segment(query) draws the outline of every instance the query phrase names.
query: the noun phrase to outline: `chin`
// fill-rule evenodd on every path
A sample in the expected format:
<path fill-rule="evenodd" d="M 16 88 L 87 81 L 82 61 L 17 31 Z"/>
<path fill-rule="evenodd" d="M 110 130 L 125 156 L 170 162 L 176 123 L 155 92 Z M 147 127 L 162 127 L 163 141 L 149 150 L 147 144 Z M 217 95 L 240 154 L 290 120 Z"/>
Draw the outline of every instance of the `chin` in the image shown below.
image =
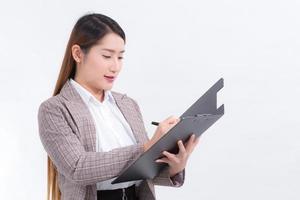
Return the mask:
<path fill-rule="evenodd" d="M 102 88 L 105 90 L 111 90 L 113 86 L 114 85 L 106 85 Z"/>

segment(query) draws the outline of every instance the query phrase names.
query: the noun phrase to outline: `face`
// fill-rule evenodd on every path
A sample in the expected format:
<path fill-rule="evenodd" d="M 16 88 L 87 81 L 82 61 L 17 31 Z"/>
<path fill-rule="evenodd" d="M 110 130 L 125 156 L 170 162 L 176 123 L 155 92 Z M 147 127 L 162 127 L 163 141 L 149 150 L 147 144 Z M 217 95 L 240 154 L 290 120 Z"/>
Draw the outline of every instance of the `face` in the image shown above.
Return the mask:
<path fill-rule="evenodd" d="M 104 90 L 109 90 L 112 88 L 113 84 L 122 68 L 122 61 L 124 50 L 124 40 L 118 35 L 114 33 L 109 33 L 102 38 L 97 44 L 91 47 L 89 51 L 85 54 L 81 51 L 79 45 L 79 51 L 76 52 L 76 48 L 72 47 L 72 51 L 74 59 L 77 63 L 77 68 L 76 72 L 75 79 L 78 82 L 91 92 L 95 94 L 101 92 Z"/>

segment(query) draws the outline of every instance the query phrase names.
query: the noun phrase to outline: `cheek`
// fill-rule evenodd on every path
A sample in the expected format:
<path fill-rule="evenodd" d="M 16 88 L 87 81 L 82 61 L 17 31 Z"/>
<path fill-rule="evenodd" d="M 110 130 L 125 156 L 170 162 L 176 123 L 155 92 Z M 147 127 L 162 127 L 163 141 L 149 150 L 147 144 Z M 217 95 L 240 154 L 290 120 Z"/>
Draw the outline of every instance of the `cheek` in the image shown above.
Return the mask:
<path fill-rule="evenodd" d="M 90 67 L 91 71 L 90 71 L 92 76 L 93 74 L 97 76 L 97 75 L 105 73 L 106 70 L 108 65 L 103 59 L 99 58 L 94 58 L 89 60 L 89 63 L 87 63 L 88 67 Z"/>

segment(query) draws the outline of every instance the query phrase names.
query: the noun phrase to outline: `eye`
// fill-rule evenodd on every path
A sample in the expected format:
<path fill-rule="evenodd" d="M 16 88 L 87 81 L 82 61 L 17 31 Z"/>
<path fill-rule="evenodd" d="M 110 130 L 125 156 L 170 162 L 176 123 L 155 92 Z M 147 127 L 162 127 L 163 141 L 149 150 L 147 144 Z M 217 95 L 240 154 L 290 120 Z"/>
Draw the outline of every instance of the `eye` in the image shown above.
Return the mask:
<path fill-rule="evenodd" d="M 103 55 L 103 57 L 107 59 L 111 58 L 111 56 Z"/>
<path fill-rule="evenodd" d="M 119 60 L 122 60 L 124 58 L 122 57 L 118 57 Z"/>

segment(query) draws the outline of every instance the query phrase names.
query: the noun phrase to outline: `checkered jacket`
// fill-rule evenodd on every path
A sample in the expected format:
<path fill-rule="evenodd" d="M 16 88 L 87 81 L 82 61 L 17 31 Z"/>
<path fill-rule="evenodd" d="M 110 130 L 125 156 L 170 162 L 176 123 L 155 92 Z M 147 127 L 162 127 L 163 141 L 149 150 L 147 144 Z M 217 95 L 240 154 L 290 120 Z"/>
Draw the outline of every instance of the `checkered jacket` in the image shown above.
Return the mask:
<path fill-rule="evenodd" d="M 131 128 L 138 144 L 130 146 L 114 149 L 108 152 L 96 152 L 96 130 L 89 110 L 73 86 L 67 81 L 58 95 L 50 98 L 42 103 L 39 108 L 38 115 L 39 133 L 41 141 L 47 153 L 56 167 L 58 172 L 58 182 L 61 193 L 62 200 L 97 200 L 96 183 L 102 181 L 118 176 L 122 169 L 143 152 L 143 145 L 148 139 L 139 107 L 135 101 L 126 95 L 115 92 L 112 92 L 118 106 Z M 160 185 L 177 187 L 182 185 L 184 181 L 184 171 L 176 176 L 171 180 L 168 174 L 168 170 L 164 169 L 158 176 L 151 180 L 145 180 L 136 188 L 137 194 L 141 200 L 155 200 L 155 194 L 154 185 Z"/>

